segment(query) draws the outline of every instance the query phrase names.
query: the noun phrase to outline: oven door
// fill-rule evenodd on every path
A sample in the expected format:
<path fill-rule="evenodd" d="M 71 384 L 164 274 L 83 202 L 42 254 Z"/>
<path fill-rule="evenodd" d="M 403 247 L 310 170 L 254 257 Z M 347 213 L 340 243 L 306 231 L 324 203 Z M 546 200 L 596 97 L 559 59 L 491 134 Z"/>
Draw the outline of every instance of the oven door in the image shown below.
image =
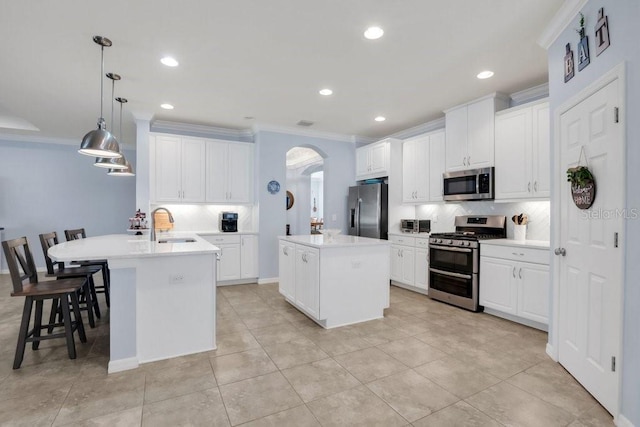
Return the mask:
<path fill-rule="evenodd" d="M 429 273 L 428 296 L 431 298 L 473 311 L 478 311 L 482 310 L 478 302 L 478 274 L 468 274 L 453 273 L 433 268 L 429 268 Z"/>
<path fill-rule="evenodd" d="M 434 244 L 429 244 L 430 258 L 430 266 L 439 270 L 469 275 L 478 272 L 478 263 L 477 258 L 474 253 L 476 249 L 459 247 L 441 246 Z"/>

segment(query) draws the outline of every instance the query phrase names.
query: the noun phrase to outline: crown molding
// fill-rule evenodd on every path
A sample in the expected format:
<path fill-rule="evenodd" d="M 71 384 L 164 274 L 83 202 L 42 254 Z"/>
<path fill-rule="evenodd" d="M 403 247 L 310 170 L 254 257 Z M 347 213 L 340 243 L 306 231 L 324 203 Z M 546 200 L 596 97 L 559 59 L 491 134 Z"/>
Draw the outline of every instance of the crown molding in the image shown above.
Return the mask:
<path fill-rule="evenodd" d="M 549 96 L 549 86 L 548 82 L 540 85 L 536 86 L 520 91 L 511 94 L 510 96 L 512 101 L 511 104 L 513 106 L 519 105 L 540 99 L 545 98 Z"/>
<path fill-rule="evenodd" d="M 182 135 L 189 134 L 187 135 L 239 141 L 246 142 L 253 142 L 253 134 L 250 129 L 234 129 L 205 125 L 200 125 L 187 123 L 175 122 L 160 120 L 156 120 L 151 123 L 150 130 L 153 132 L 178 134 Z"/>
<path fill-rule="evenodd" d="M 63 145 L 74 145 L 79 147 L 81 142 L 81 138 L 76 139 L 74 138 L 67 138 L 49 137 L 37 135 L 10 134 L 6 133 L 0 133 L 0 141 L 9 142 L 44 144 Z M 127 144 L 119 144 L 123 149 L 135 151 L 137 147 Z"/>
<path fill-rule="evenodd" d="M 355 135 L 350 135 L 328 132 L 284 126 L 280 126 L 264 124 L 255 124 L 252 128 L 254 133 L 263 132 L 270 132 L 287 134 L 292 135 L 310 137 L 355 143 L 363 138 Z"/>
<path fill-rule="evenodd" d="M 446 118 L 442 117 L 401 131 L 400 131 L 388 136 L 388 138 L 405 139 L 437 130 L 444 129 L 445 127 L 445 119 Z"/>
<path fill-rule="evenodd" d="M 565 0 L 561 7 L 551 20 L 536 42 L 547 51 L 565 29 L 578 14 L 586 4 L 588 0 Z"/>

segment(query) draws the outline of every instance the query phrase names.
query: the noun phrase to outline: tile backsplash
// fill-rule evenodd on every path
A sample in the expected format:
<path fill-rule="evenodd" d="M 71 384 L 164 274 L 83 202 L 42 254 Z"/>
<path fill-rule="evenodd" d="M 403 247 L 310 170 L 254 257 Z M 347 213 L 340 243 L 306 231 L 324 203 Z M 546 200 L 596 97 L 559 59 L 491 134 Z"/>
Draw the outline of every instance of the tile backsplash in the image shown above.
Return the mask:
<path fill-rule="evenodd" d="M 492 201 L 476 201 L 472 202 L 456 202 L 421 205 L 416 207 L 416 219 L 431 219 L 431 226 L 432 232 L 450 232 L 454 230 L 454 222 L 455 216 L 464 215 L 505 215 L 507 219 L 507 238 L 513 238 L 513 223 L 510 218 L 516 214 L 525 213 L 529 216 L 526 238 L 530 240 L 550 240 L 550 201 L 528 201 L 508 203 L 496 203 Z"/>
<path fill-rule="evenodd" d="M 249 205 L 199 205 L 169 204 L 155 205 L 151 204 L 151 210 L 161 206 L 167 208 L 172 214 L 174 218 L 174 231 L 218 231 L 219 225 L 219 213 L 225 211 L 238 212 L 238 230 L 248 232 L 257 230 L 253 218 L 253 206 Z"/>

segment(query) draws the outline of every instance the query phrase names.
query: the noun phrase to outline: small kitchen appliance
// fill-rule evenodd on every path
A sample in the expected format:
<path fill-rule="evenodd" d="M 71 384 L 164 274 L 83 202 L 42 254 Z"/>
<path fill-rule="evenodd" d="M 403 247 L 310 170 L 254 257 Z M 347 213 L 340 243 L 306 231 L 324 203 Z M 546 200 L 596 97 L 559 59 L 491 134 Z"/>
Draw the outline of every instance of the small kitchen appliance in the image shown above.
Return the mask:
<path fill-rule="evenodd" d="M 483 311 L 479 303 L 479 288 L 480 240 L 487 239 L 506 238 L 506 216 L 492 215 L 485 216 L 455 216 L 455 223 L 456 231 L 452 233 L 431 233 L 429 240 L 429 274 L 428 297 L 448 303 L 473 311 Z"/>
<path fill-rule="evenodd" d="M 447 172 L 443 174 L 443 199 L 446 201 L 460 201 L 481 200 L 494 199 L 494 167 L 464 170 L 462 171 Z"/>
<path fill-rule="evenodd" d="M 401 231 L 409 233 L 429 233 L 431 230 L 431 220 L 403 219 L 401 221 Z"/>
<path fill-rule="evenodd" d="M 237 223 L 238 225 L 238 213 L 234 212 L 221 212 L 219 215 L 219 230 L 222 232 L 237 232 L 238 230 Z"/>

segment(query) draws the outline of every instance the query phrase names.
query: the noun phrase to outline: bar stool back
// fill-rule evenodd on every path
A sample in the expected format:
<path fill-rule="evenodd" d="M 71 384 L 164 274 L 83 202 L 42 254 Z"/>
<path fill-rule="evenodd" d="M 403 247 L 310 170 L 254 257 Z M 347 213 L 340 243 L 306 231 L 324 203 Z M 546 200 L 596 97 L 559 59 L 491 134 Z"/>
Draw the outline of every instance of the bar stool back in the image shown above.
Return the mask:
<path fill-rule="evenodd" d="M 95 287 L 97 293 L 104 293 L 107 307 L 110 307 L 110 272 L 107 260 L 93 260 L 89 261 L 74 261 L 74 263 L 83 266 L 98 266 L 102 269 L 103 286 L 97 285 Z M 66 240 L 68 241 L 86 238 L 86 233 L 84 228 L 77 229 L 64 230 Z"/>

